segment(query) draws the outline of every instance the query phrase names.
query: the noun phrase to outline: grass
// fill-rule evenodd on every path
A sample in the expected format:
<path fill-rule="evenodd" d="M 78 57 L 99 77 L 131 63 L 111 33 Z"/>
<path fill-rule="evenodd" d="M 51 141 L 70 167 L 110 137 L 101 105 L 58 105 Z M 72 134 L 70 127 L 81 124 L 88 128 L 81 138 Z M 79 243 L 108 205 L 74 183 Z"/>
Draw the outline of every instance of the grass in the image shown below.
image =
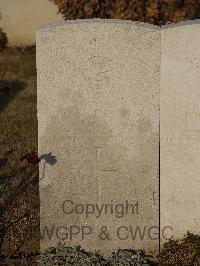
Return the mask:
<path fill-rule="evenodd" d="M 20 182 L 31 171 L 36 175 L 38 172 L 38 167 L 30 167 L 24 171 L 20 171 L 21 167 L 19 159 L 21 157 L 28 152 L 35 150 L 37 152 L 37 109 L 36 72 L 36 56 L 34 53 L 30 54 L 24 54 L 15 48 L 8 48 L 0 53 L 0 84 L 10 88 L 10 94 L 0 93 L 0 126 L 1 130 L 0 141 L 0 155 L 1 161 L 7 160 L 5 165 L 0 164 L 0 195 L 1 200 L 6 199 L 11 191 L 13 191 Z M 38 185 L 31 184 L 28 189 L 19 195 L 16 195 L 15 201 L 18 206 L 7 211 L 4 222 L 8 224 L 11 219 L 17 221 L 26 210 L 30 210 L 34 206 L 39 205 L 39 200 Z M 4 250 L 6 254 L 22 245 L 21 244 L 20 238 L 29 231 L 30 223 L 39 223 L 38 214 L 39 208 L 36 208 L 31 214 L 29 218 L 25 217 L 21 219 L 12 227 L 8 231 L 4 243 Z M 25 249 L 33 249 L 33 244 L 23 244 Z M 34 243 L 34 247 L 37 249 L 35 241 L 28 241 Z"/>

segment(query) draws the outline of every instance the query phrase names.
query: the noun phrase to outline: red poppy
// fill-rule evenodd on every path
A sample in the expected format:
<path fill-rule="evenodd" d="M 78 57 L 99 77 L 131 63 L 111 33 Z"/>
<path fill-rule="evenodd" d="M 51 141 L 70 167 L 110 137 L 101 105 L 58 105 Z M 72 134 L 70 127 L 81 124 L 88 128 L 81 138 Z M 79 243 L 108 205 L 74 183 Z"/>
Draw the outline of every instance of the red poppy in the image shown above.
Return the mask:
<path fill-rule="evenodd" d="M 25 160 L 27 160 L 27 162 L 33 164 L 33 165 L 37 165 L 40 161 L 40 160 L 36 152 L 31 152 L 33 153 L 28 153 L 21 157 L 20 160 L 22 162 Z"/>
<path fill-rule="evenodd" d="M 57 248 L 53 247 L 51 249 L 51 254 L 57 255 L 56 254 L 56 249 Z"/>

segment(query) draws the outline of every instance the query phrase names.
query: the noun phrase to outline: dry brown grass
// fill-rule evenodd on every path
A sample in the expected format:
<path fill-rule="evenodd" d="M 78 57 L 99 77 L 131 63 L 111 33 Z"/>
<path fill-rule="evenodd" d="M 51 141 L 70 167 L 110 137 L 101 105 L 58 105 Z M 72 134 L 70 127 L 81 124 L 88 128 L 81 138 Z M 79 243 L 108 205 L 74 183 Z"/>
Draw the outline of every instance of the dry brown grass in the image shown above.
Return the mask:
<path fill-rule="evenodd" d="M 38 249 L 38 240 L 24 241 L 31 231 L 39 232 L 39 218 L 38 220 L 39 202 L 38 183 L 34 178 L 36 179 L 38 174 L 38 167 L 30 165 L 23 171 L 19 160 L 21 156 L 33 150 L 37 151 L 37 115 L 36 74 L 35 53 L 25 55 L 13 48 L 9 48 L 0 53 L 0 85 L 6 86 L 10 88 L 10 94 L 0 93 L 0 129 L 1 127 L 0 141 L 0 203 L 4 202 L 12 195 L 12 203 L 14 203 L 14 207 L 8 208 L 5 213 L 1 208 L 1 217 L 0 225 L 2 231 L 7 225 L 3 246 L 5 254 L 12 253 L 22 245 L 23 250 Z"/>

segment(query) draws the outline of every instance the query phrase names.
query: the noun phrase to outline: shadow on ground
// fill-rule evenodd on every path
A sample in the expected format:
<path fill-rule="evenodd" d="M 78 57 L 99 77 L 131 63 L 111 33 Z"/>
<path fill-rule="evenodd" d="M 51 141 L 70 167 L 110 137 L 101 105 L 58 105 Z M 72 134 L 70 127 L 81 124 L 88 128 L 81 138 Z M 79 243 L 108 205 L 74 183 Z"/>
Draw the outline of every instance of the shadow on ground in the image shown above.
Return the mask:
<path fill-rule="evenodd" d="M 24 89 L 25 89 L 26 85 L 27 85 L 26 82 L 21 81 L 16 79 L 17 80 L 4 80 L 0 79 L 0 113 L 7 105 L 18 93 Z"/>

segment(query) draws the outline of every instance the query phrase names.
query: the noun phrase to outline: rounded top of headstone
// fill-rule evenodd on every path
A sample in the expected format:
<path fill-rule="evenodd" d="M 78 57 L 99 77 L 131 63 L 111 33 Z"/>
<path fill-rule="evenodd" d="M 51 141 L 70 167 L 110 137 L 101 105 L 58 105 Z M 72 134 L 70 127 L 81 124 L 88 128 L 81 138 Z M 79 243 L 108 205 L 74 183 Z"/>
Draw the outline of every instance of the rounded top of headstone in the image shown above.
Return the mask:
<path fill-rule="evenodd" d="M 48 30 L 46 31 L 52 30 L 58 28 L 65 28 L 71 26 L 82 25 L 86 24 L 84 25 L 93 24 L 91 25 L 98 24 L 96 25 L 103 24 L 112 24 L 122 26 L 126 26 L 141 27 L 156 30 L 160 30 L 160 27 L 155 25 L 143 22 L 129 20 L 113 19 L 103 19 L 95 18 L 93 19 L 84 19 L 68 20 L 64 21 L 66 22 L 51 23 L 46 25 L 42 25 L 38 27 L 37 26 L 37 30 Z"/>
<path fill-rule="evenodd" d="M 169 29 L 179 27 L 187 26 L 196 25 L 200 24 L 200 19 L 197 19 L 193 20 L 188 20 L 182 21 L 175 23 L 168 24 L 164 25 L 161 26 L 161 30 Z"/>
<path fill-rule="evenodd" d="M 159 26 L 144 22 L 134 21 L 130 20 L 112 19 L 106 19 L 95 18 L 91 19 L 83 19 L 67 20 L 63 22 L 59 22 L 51 23 L 37 27 L 37 31 L 49 31 L 59 29 L 65 29 L 66 27 L 73 26 L 86 25 L 90 24 L 95 25 L 103 24 L 110 25 L 108 24 L 119 26 L 131 26 L 139 28 L 144 28 L 154 30 L 159 30 L 157 31 L 164 30 L 179 27 L 196 25 L 200 24 L 200 19 L 190 20 L 181 21 L 176 23 L 172 23 L 164 25 Z"/>

